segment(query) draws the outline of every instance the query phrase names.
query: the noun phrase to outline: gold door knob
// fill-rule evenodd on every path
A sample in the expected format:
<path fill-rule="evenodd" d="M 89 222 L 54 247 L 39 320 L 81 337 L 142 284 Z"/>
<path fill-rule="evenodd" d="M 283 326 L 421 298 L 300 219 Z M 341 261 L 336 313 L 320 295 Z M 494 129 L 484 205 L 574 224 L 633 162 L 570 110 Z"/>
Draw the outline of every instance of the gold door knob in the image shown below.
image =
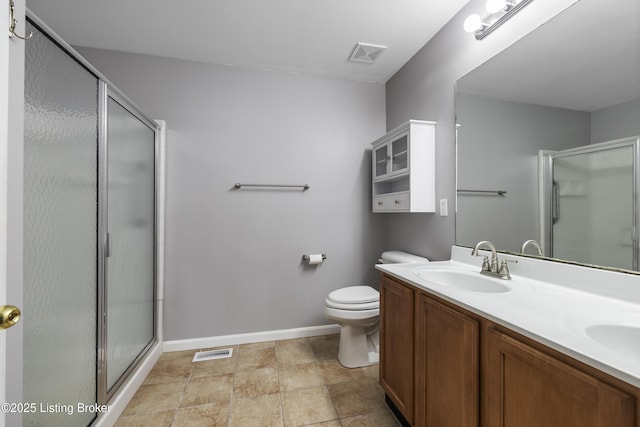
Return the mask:
<path fill-rule="evenodd" d="M 10 305 L 4 305 L 0 307 L 0 329 L 6 329 L 11 327 L 16 324 L 19 320 L 21 315 L 20 311 L 17 307 Z"/>

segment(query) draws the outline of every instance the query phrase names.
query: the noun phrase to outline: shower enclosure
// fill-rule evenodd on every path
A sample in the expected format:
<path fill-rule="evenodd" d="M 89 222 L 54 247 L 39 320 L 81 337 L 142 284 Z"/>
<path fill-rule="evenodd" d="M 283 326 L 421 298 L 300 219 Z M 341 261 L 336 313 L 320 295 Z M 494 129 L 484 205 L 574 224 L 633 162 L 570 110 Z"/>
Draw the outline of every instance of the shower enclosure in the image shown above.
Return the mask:
<path fill-rule="evenodd" d="M 589 264 L 604 265 L 629 270 L 639 270 L 640 212 L 638 194 L 640 176 L 638 172 L 640 151 L 640 137 L 634 137 L 614 141 L 599 143 L 557 152 L 541 154 L 543 174 L 541 198 L 542 241 L 545 255 Z"/>
<path fill-rule="evenodd" d="M 87 426 L 96 418 L 95 404 L 106 404 L 156 340 L 155 283 L 155 164 L 158 129 L 155 123 L 146 117 L 42 23 L 32 16 L 27 29 L 35 34 L 25 45 L 24 237 L 24 313 L 23 402 L 36 402 L 37 410 L 22 414 L 25 426 Z"/>

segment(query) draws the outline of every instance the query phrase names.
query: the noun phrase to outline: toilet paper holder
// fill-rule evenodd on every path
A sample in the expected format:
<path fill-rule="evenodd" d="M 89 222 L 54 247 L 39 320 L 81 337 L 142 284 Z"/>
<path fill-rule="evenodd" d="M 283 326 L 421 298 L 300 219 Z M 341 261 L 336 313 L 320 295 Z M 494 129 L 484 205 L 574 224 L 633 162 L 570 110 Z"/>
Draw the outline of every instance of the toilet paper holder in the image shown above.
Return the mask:
<path fill-rule="evenodd" d="M 306 254 L 305 253 L 302 257 L 303 261 L 304 261 L 308 262 L 310 259 L 310 255 Z M 322 254 L 322 259 L 323 261 L 327 259 L 327 258 L 326 254 Z"/>

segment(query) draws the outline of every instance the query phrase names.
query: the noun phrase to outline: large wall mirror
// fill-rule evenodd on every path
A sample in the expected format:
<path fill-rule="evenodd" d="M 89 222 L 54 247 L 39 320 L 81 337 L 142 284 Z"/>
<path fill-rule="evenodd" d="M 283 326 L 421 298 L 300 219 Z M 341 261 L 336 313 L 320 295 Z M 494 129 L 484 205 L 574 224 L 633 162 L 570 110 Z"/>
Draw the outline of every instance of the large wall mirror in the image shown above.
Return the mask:
<path fill-rule="evenodd" d="M 640 121 L 640 2 L 636 0 L 609 2 L 598 0 L 580 0 L 537 29 L 456 82 L 457 162 L 457 195 L 456 244 L 471 247 L 481 240 L 492 241 L 499 250 L 632 271 L 639 271 L 640 197 L 639 149 Z M 523 249 L 523 243 L 535 240 Z"/>

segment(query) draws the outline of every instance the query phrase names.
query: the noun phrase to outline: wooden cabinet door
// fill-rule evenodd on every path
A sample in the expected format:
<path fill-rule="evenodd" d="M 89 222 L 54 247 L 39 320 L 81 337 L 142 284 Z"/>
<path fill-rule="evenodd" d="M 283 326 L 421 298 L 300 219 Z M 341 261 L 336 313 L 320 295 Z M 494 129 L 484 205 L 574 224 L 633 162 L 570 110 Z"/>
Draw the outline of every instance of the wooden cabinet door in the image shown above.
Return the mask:
<path fill-rule="evenodd" d="M 417 381 L 416 398 L 416 425 L 422 427 L 477 427 L 479 423 L 479 321 L 459 311 L 438 302 L 420 293 L 416 299 L 416 377 Z"/>
<path fill-rule="evenodd" d="M 385 391 L 409 423 L 413 424 L 414 414 L 414 314 L 414 294 L 413 290 L 383 275 L 381 280 L 380 293 L 380 382 Z"/>
<path fill-rule="evenodd" d="M 491 327 L 488 332 L 486 379 L 487 427 L 635 427 L 635 398 L 565 363 Z"/>

